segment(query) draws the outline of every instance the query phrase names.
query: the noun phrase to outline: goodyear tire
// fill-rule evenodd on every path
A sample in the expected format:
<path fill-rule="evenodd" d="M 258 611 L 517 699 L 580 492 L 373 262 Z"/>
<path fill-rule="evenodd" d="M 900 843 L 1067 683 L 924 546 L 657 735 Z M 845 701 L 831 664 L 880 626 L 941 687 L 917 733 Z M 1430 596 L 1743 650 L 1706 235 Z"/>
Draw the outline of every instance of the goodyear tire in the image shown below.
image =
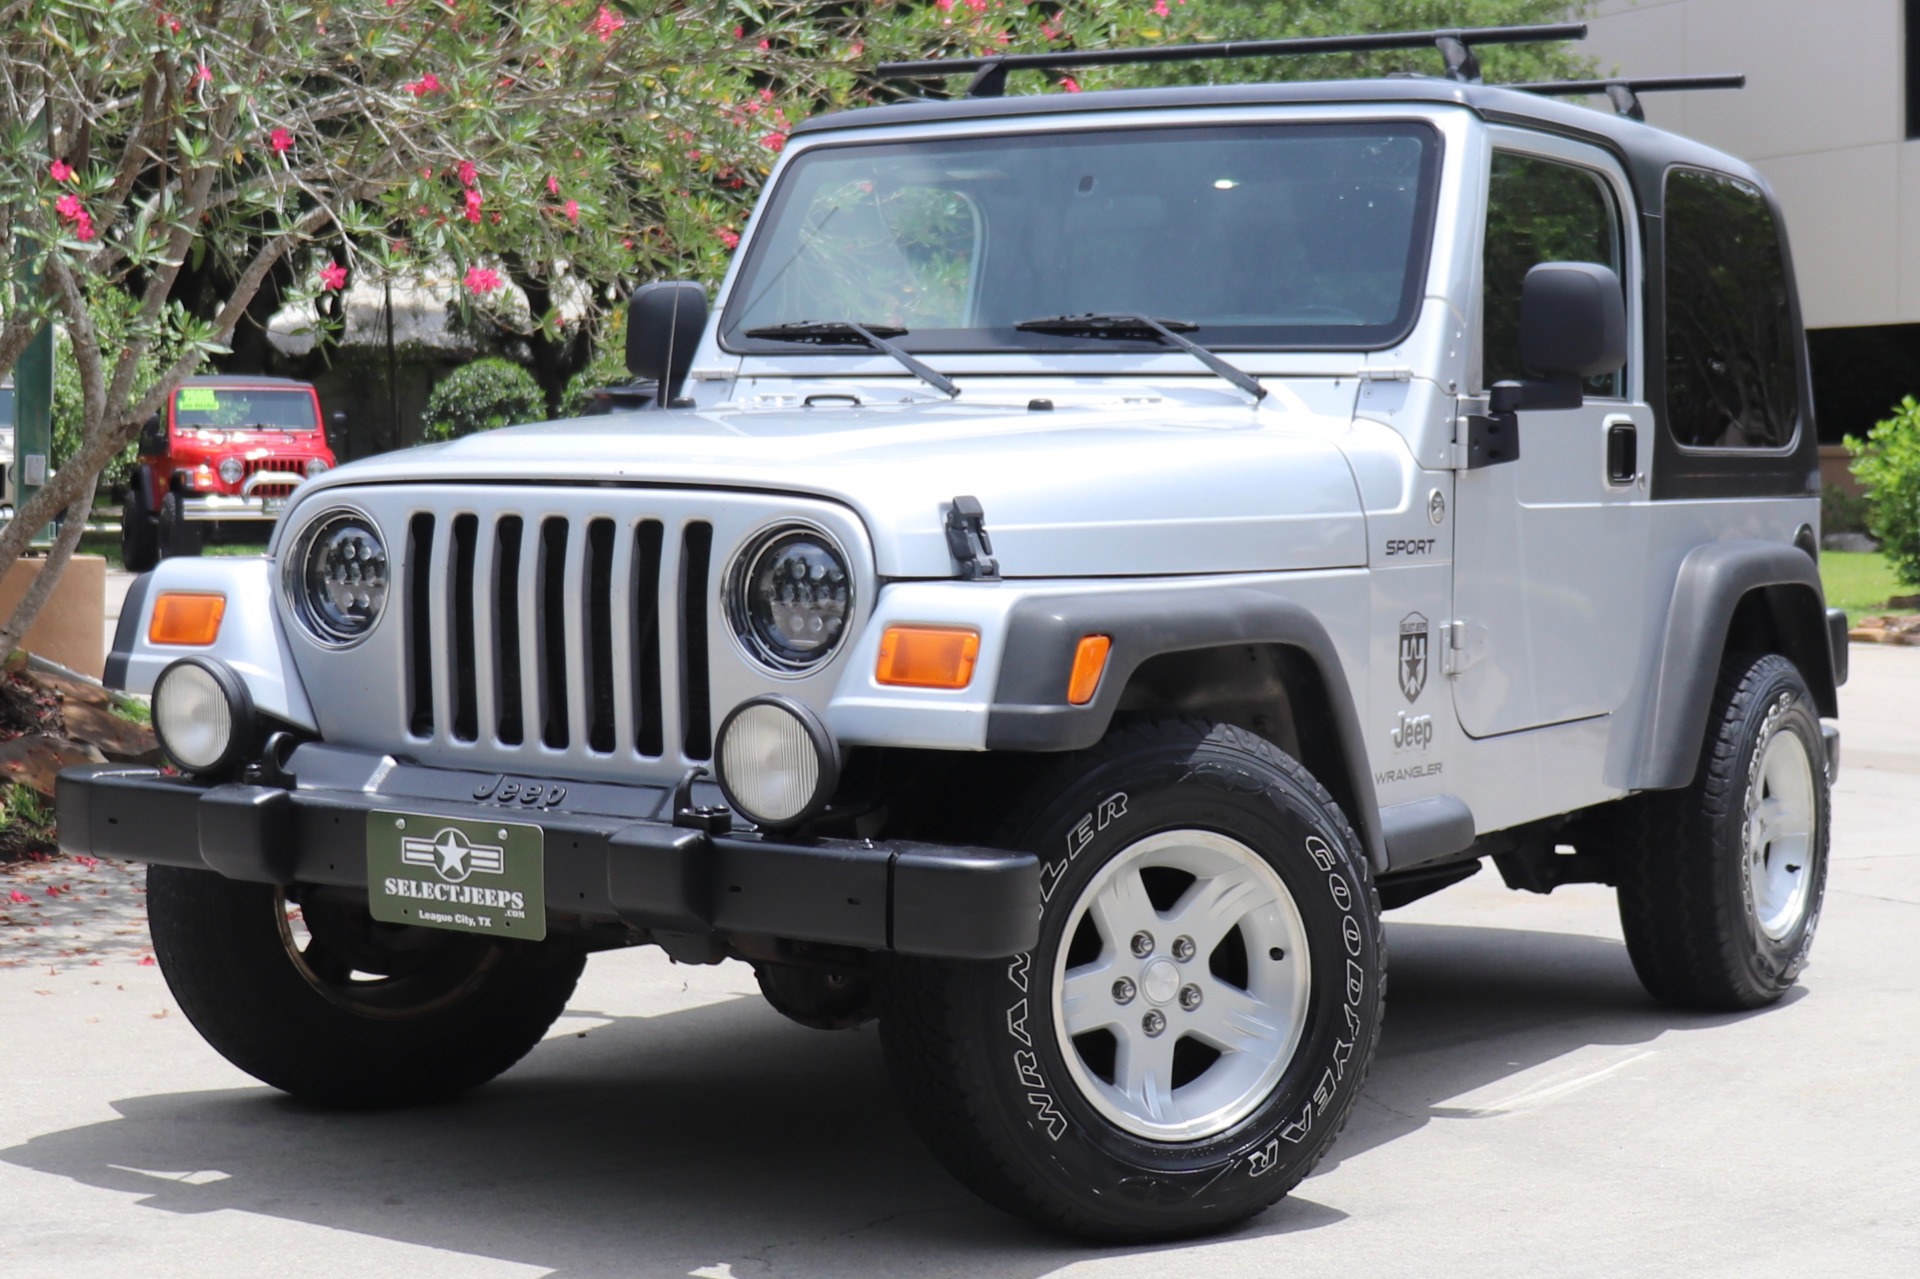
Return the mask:
<path fill-rule="evenodd" d="M 1233 727 L 1159 719 L 1115 730 L 1095 749 L 1064 759 L 1017 810 L 1001 842 L 1041 852 L 1044 905 L 1036 949 L 1002 962 L 903 961 L 893 973 L 882 1031 L 890 1068 L 908 1110 L 937 1155 L 956 1176 L 991 1203 L 1046 1226 L 1104 1242 L 1174 1238 L 1224 1228 L 1271 1206 L 1314 1167 L 1344 1123 L 1372 1059 L 1381 1021 L 1386 966 L 1377 899 L 1358 841 L 1341 811 L 1310 774 L 1270 743 Z"/>
<path fill-rule="evenodd" d="M 1818 713 L 1799 669 L 1781 655 L 1732 654 L 1722 664 L 1698 771 L 1689 788 L 1641 797 L 1628 810 L 1628 830 L 1617 856 L 1619 910 L 1629 954 L 1644 987 L 1658 999 L 1683 1007 L 1728 1011 L 1758 1008 L 1781 999 L 1805 967 L 1823 903 L 1829 848 L 1829 781 Z"/>
<path fill-rule="evenodd" d="M 158 964 L 183 1013 L 211 1045 L 234 1065 L 273 1087 L 313 1103 L 350 1108 L 389 1107 L 450 1098 L 485 1082 L 523 1058 L 560 1014 L 583 967 L 584 956 L 535 945 L 373 922 L 363 907 L 342 903 L 293 908 L 276 886 L 232 881 L 210 871 L 153 865 L 148 874 L 149 921 Z"/>

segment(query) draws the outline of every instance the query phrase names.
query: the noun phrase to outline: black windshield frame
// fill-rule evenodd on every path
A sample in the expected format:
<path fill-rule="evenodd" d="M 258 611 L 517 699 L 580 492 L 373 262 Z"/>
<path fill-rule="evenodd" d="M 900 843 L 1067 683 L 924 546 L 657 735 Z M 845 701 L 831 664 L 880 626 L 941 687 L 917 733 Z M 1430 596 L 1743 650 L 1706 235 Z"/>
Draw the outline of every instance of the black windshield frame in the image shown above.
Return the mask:
<path fill-rule="evenodd" d="M 931 150 L 956 158 L 974 150 L 986 157 L 1019 147 L 1123 146 L 1143 138 L 1178 141 L 1299 139 L 1412 140 L 1421 148 L 1394 313 L 1383 322 L 1366 324 L 1202 324 L 1195 336 L 1210 349 L 1223 352 L 1368 351 L 1388 349 L 1405 340 L 1417 322 L 1430 266 L 1444 144 L 1439 128 L 1418 116 L 1344 121 L 1280 121 L 1139 124 L 1096 131 L 1054 130 L 1006 135 L 820 144 L 794 156 L 759 217 L 767 229 L 751 238 L 716 328 L 721 349 L 734 354 L 789 356 L 849 355 L 853 352 L 804 347 L 780 340 L 746 338 L 742 330 L 760 325 L 768 317 L 747 314 L 769 284 L 771 231 L 783 218 L 807 216 L 793 207 L 803 184 L 798 179 L 811 159 L 859 152 L 868 163 L 885 164 L 891 157 L 922 158 Z M 1002 326 L 967 328 L 911 327 L 896 343 L 908 351 L 971 355 L 1076 353 L 1113 355 L 1165 351 L 1153 340 L 1121 341 L 1017 331 L 1012 324 L 1024 313 Z M 882 321 L 885 317 L 815 315 L 782 319 Z M 1221 252 L 1257 255 L 1259 245 L 1229 244 Z"/>

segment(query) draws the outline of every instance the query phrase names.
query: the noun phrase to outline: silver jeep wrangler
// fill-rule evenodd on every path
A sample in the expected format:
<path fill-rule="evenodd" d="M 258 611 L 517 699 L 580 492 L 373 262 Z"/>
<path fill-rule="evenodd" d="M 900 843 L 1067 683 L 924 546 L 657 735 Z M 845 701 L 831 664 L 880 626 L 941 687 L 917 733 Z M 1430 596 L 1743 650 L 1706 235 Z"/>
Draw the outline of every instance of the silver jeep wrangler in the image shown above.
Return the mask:
<path fill-rule="evenodd" d="M 1184 48 L 1181 57 L 1434 45 L 1446 76 L 1004 97 L 1008 72 L 1167 56 L 1163 49 L 896 65 L 905 78 L 975 72 L 966 94 L 816 118 L 795 130 L 709 315 L 698 285 L 652 284 L 634 297 L 628 364 L 656 384 L 656 407 L 493 433 L 344 466 L 300 487 L 264 560 L 166 560 L 129 594 L 108 682 L 152 695 L 159 737 L 177 768 L 77 767 L 61 778 L 58 825 L 67 851 L 148 861 L 154 950 L 182 1010 L 225 1057 L 275 1087 L 328 1105 L 385 1106 L 448 1096 L 505 1071 L 559 1016 L 589 952 L 652 943 L 684 963 L 745 959 L 780 1012 L 820 1028 L 874 1019 L 908 1110 L 946 1166 L 991 1203 L 1089 1239 L 1160 1239 L 1228 1226 L 1272 1204 L 1315 1166 L 1351 1110 L 1379 1038 L 1387 967 L 1380 914 L 1494 865 L 1512 888 L 1615 884 L 1631 962 L 1654 997 L 1695 1008 L 1747 1009 L 1778 1000 L 1804 966 L 1822 903 L 1845 630 L 1817 576 L 1816 446 L 1803 334 L 1779 209 L 1751 167 L 1639 122 L 1636 93 L 1672 82 L 1484 87 L 1472 44 L 1577 33 L 1575 27 Z M 1557 100 L 1603 91 L 1616 114 Z"/>

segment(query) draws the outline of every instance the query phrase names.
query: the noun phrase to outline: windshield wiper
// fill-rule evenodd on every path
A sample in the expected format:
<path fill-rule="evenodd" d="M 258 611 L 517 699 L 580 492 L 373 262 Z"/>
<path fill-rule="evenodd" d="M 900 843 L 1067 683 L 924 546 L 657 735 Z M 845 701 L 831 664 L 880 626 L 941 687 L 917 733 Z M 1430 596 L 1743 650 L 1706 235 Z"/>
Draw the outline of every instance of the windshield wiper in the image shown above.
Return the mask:
<path fill-rule="evenodd" d="M 831 321 L 800 321 L 745 330 L 744 337 L 824 345 L 863 344 L 892 358 L 919 378 L 949 397 L 958 396 L 960 389 L 954 382 L 887 339 L 907 334 L 904 328 L 881 325 L 863 325 L 852 321 L 835 320 Z"/>
<path fill-rule="evenodd" d="M 1192 355 L 1214 373 L 1250 395 L 1258 404 L 1268 392 L 1255 378 L 1180 334 L 1197 330 L 1199 326 L 1189 321 L 1155 319 L 1144 315 L 1121 313 L 1088 313 L 1035 318 L 1014 325 L 1017 330 L 1103 339 L 1147 338 L 1160 340 L 1177 347 Z"/>

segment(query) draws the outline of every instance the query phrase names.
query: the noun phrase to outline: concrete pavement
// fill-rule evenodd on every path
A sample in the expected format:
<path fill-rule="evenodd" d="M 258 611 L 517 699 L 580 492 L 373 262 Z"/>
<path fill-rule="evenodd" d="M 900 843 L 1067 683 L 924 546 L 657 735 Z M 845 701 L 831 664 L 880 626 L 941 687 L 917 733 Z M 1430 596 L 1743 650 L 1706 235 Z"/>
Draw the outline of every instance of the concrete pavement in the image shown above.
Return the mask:
<path fill-rule="evenodd" d="M 1492 871 L 1389 917 L 1390 995 L 1386 1034 L 1365 1095 L 1327 1163 L 1279 1206 L 1228 1238 L 1157 1249 L 1087 1250 L 1034 1233 L 972 1200 L 922 1150 L 889 1093 L 872 1029 L 827 1035 L 790 1025 L 763 1005 L 746 967 L 681 968 L 650 951 L 596 957 L 564 1022 L 517 1070 L 461 1102 L 388 1116 L 310 1111 L 250 1081 L 206 1049 L 172 1004 L 138 932 L 138 878 L 123 868 L 60 866 L 0 879 L 0 910 L 36 920 L 0 930 L 0 1274 L 8 1278 L 306 1273 L 330 1276 L 971 1276 L 989 1279 L 1149 1276 L 1913 1276 L 1920 1263 L 1920 1106 L 1913 1097 L 1920 1022 L 1920 650 L 1853 647 L 1853 681 L 1843 693 L 1845 743 L 1830 890 L 1812 967 L 1783 1005 L 1745 1017 L 1667 1011 L 1643 996 L 1623 953 L 1610 890 L 1582 885 L 1542 898 L 1506 892 Z M 16 883 L 40 906 L 7 906 Z"/>

